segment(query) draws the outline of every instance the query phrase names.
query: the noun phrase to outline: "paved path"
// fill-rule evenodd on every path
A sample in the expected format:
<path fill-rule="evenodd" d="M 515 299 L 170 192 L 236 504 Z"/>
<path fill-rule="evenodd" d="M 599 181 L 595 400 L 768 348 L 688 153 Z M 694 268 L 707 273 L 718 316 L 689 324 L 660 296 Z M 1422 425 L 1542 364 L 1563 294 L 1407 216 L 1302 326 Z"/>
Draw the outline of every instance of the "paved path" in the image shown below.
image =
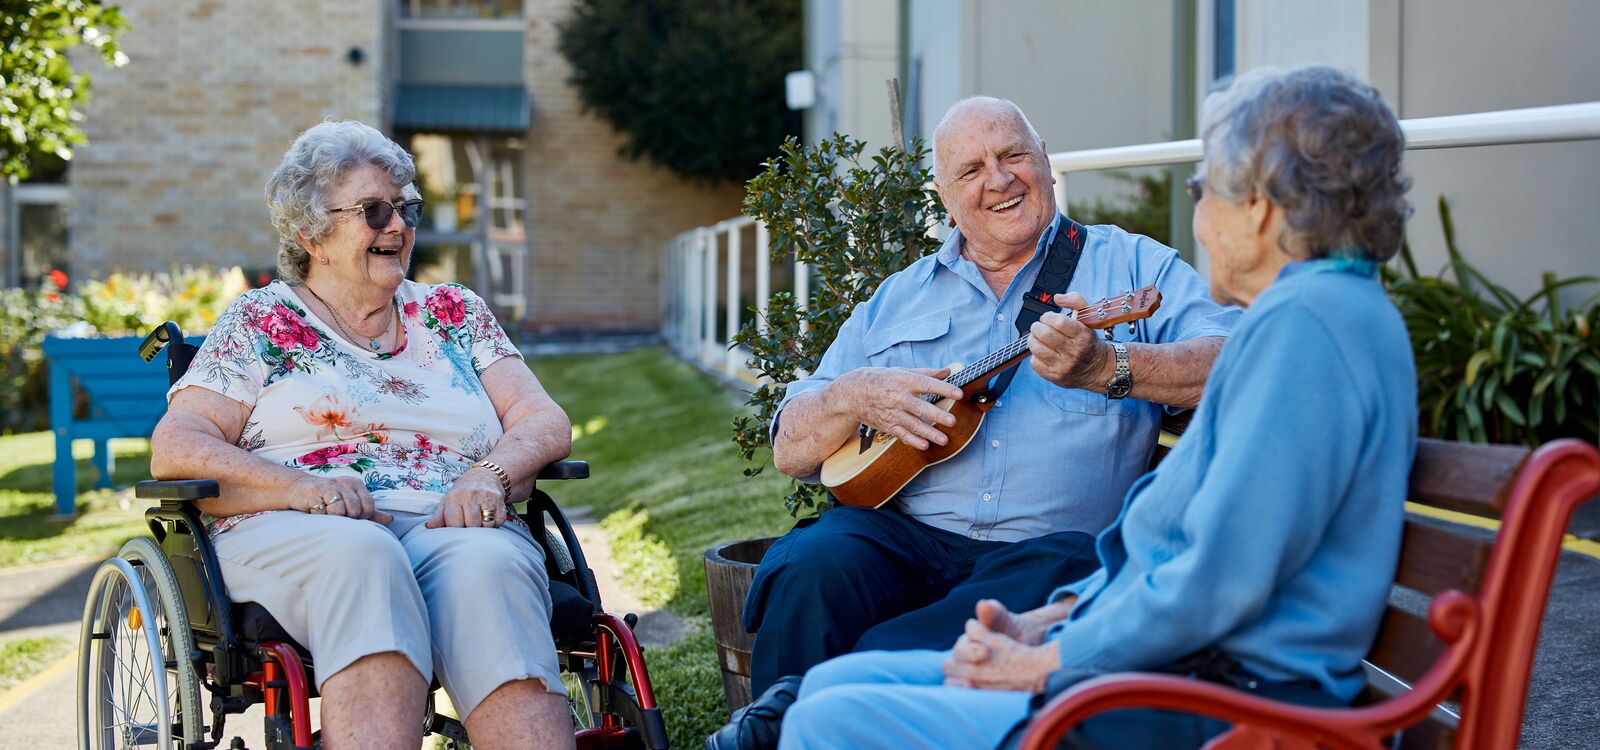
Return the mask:
<path fill-rule="evenodd" d="M 0 641 L 17 637 L 58 636 L 76 640 L 84 602 L 93 573 L 100 559 L 86 559 L 0 571 Z M 76 747 L 75 728 L 76 673 L 74 653 L 0 696 L 0 750 L 63 750 Z M 669 612 L 645 610 L 634 595 L 619 584 L 604 535 L 585 508 L 569 514 L 609 612 L 623 614 L 631 611 L 641 615 L 636 633 L 646 645 L 664 645 L 684 635 L 684 624 Z M 260 748 L 260 706 L 249 713 L 228 718 L 228 736 L 242 735 L 252 747 Z M 422 747 L 433 748 L 432 737 Z"/>

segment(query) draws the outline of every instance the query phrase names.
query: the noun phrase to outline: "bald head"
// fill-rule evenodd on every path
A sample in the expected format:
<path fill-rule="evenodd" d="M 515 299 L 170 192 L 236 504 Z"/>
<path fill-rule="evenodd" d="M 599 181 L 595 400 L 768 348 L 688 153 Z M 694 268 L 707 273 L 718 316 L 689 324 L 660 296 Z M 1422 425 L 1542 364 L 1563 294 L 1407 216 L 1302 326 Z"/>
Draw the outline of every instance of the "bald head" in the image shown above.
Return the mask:
<path fill-rule="evenodd" d="M 941 144 L 955 131 L 976 127 L 982 127 L 996 123 L 1005 123 L 1019 128 L 1041 153 L 1044 149 L 1044 142 L 1020 108 L 1011 100 L 981 95 L 964 98 L 952 105 L 936 126 L 933 133 L 934 169 L 935 179 L 942 182 L 947 176 L 948 149 L 941 148 Z"/>

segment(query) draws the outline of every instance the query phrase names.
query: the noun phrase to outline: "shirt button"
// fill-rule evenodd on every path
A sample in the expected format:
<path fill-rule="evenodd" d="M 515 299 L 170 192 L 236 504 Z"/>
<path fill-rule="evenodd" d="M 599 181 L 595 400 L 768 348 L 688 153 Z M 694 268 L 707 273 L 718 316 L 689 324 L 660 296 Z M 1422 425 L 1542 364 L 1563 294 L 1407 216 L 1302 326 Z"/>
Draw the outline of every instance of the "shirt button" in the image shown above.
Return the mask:
<path fill-rule="evenodd" d="M 997 314 L 996 319 L 998 321 L 1004 322 L 1003 321 L 1005 320 L 1005 316 L 1002 312 L 1001 314 Z"/>
<path fill-rule="evenodd" d="M 991 501 L 992 497 L 991 493 L 983 493 L 982 499 L 986 502 Z"/>
<path fill-rule="evenodd" d="M 991 441 L 991 446 L 996 448 L 1000 447 L 1001 441 L 997 439 Z"/>
<path fill-rule="evenodd" d="M 979 538 L 979 532 L 975 531 L 971 531 L 969 534 L 970 538 L 975 540 Z"/>
<path fill-rule="evenodd" d="M 996 405 L 995 403 L 996 408 L 1003 407 L 1003 401 L 996 400 Z"/>

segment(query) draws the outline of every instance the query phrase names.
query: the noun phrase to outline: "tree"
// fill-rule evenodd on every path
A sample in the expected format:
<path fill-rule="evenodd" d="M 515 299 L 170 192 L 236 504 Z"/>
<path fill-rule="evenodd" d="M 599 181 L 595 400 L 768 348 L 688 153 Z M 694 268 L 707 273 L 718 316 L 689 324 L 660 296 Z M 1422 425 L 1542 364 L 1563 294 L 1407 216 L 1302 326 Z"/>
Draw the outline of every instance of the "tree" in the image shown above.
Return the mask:
<path fill-rule="evenodd" d="M 78 110 L 88 101 L 89 77 L 74 70 L 66 52 L 83 44 L 106 64 L 117 68 L 128 60 L 116 45 L 115 36 L 128 27 L 118 8 L 105 6 L 98 0 L 0 0 L 0 176 L 28 177 L 36 161 L 45 158 L 71 159 L 71 145 L 85 140 L 78 124 L 82 117 Z"/>
<path fill-rule="evenodd" d="M 585 110 L 599 114 L 627 138 L 621 152 L 631 158 L 648 157 L 688 178 L 744 180 L 754 176 L 787 135 L 799 134 L 800 116 L 786 108 L 784 97 L 784 74 L 802 67 L 799 0 L 575 0 L 571 16 L 559 24 L 559 48 L 574 70 L 569 81 L 577 90 Z"/>

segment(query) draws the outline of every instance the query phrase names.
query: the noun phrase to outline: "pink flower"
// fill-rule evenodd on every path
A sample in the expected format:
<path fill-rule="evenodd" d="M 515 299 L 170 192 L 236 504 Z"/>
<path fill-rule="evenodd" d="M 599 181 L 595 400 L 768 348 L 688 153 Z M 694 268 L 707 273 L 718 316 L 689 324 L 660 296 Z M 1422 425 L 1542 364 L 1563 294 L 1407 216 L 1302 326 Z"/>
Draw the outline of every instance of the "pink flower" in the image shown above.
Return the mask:
<path fill-rule="evenodd" d="M 286 351 L 297 346 L 307 349 L 314 349 L 320 344 L 320 338 L 315 330 L 310 328 L 298 314 L 280 303 L 272 306 L 265 315 L 258 319 L 257 325 L 273 344 Z"/>
<path fill-rule="evenodd" d="M 403 310 L 405 317 L 410 318 L 415 318 L 419 309 L 419 304 L 413 301 L 405 303 Z"/>
<path fill-rule="evenodd" d="M 309 466 L 331 465 L 338 466 L 345 466 L 353 463 L 360 457 L 353 455 L 356 451 L 355 445 L 337 444 L 310 452 L 301 456 L 298 460 L 302 465 Z"/>
<path fill-rule="evenodd" d="M 414 435 L 414 442 L 417 449 L 425 453 L 432 452 L 435 447 L 433 442 L 428 435 L 418 433 Z"/>
<path fill-rule="evenodd" d="M 465 320 L 465 313 L 463 297 L 460 288 L 452 286 L 440 286 L 431 292 L 425 299 L 428 310 L 441 324 L 450 325 L 459 325 Z"/>

